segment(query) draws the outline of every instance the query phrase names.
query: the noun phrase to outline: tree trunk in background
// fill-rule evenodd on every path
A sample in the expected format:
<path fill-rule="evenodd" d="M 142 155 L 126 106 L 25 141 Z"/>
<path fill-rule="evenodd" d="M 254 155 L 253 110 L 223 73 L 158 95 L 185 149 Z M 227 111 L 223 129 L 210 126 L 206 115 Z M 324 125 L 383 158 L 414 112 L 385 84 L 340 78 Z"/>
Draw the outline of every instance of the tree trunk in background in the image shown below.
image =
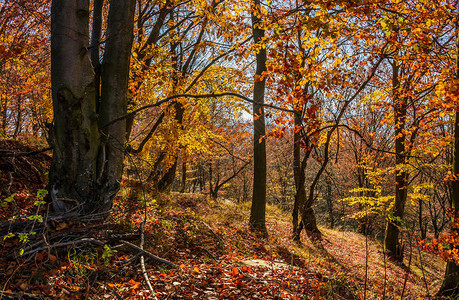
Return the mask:
<path fill-rule="evenodd" d="M 1 120 L 0 137 L 5 136 L 6 138 L 6 134 L 7 116 L 7 108 L 8 100 L 2 95 L 0 95 L 0 114 Z"/>
<path fill-rule="evenodd" d="M 172 164 L 166 171 L 163 176 L 159 181 L 157 187 L 159 191 L 163 192 L 169 190 L 175 179 L 178 162 L 178 157 L 176 156 L 172 159 L 174 160 Z M 182 104 L 178 102 L 176 102 L 174 106 L 175 108 L 175 119 L 177 123 L 178 126 L 182 126 L 184 114 L 185 110 Z M 179 139 L 178 135 L 176 138 Z"/>
<path fill-rule="evenodd" d="M 157 187 L 160 192 L 168 191 L 173 183 L 175 179 L 176 172 L 178 163 L 178 152 L 173 158 L 173 164 L 168 168 L 163 176 L 159 181 Z M 175 49 L 179 46 L 177 42 L 170 43 L 171 51 L 171 61 L 173 69 L 172 76 L 172 95 L 175 95 L 177 93 L 177 89 L 179 82 L 179 76 L 180 72 L 179 67 L 178 56 Z M 174 102 L 175 114 L 176 127 L 182 128 L 183 121 L 185 109 L 181 102 Z M 176 142 L 179 139 L 178 132 L 174 131 Z M 171 20 L 174 20 L 174 15 L 171 10 L 170 15 Z"/>
<path fill-rule="evenodd" d="M 365 191 L 364 193 L 364 188 L 366 187 L 365 183 L 366 179 L 365 170 L 361 165 L 360 167 L 361 159 L 361 154 L 356 152 L 358 151 L 359 150 L 354 150 L 357 151 L 353 154 L 355 155 L 355 159 L 357 163 L 357 174 L 358 186 L 360 190 L 359 195 L 359 197 L 364 197 L 366 193 Z M 360 216 L 357 220 L 358 225 L 357 232 L 361 234 L 366 235 L 368 234 L 368 229 L 369 225 L 368 222 L 368 218 L 365 213 L 365 215 L 364 216 Z M 360 202 L 357 205 L 358 212 L 362 212 L 365 208 L 366 210 L 365 205 Z M 360 150 L 359 152 L 362 150 L 360 146 Z"/>
<path fill-rule="evenodd" d="M 264 101 L 265 83 L 265 79 L 261 77 L 263 72 L 266 71 L 266 59 L 267 61 L 266 47 L 261 47 L 256 55 L 256 70 L 253 95 L 253 99 L 256 103 L 253 105 L 254 125 L 254 138 L 253 142 L 254 148 L 254 170 L 253 193 L 250 219 L 249 221 L 251 230 L 266 237 L 267 233 L 265 220 L 266 208 L 266 157 L 265 130 Z M 255 0 L 252 9 L 252 27 L 254 42 L 258 44 L 262 41 L 265 33 L 261 26 L 261 20 L 259 16 L 260 8 L 260 0 Z M 254 119 L 256 115 L 259 119 Z"/>
<path fill-rule="evenodd" d="M 327 177 L 326 180 L 326 198 L 328 214 L 329 227 L 333 229 L 335 225 L 335 221 L 333 208 L 332 189 L 332 183 L 331 179 Z"/>
<path fill-rule="evenodd" d="M 15 130 L 13 134 L 13 139 L 16 139 L 21 130 L 22 109 L 21 105 L 22 101 L 22 95 L 18 95 L 17 102 L 17 112 L 16 119 Z"/>
<path fill-rule="evenodd" d="M 441 296 L 454 296 L 459 295 L 459 267 L 455 262 L 447 261 L 444 279 L 441 287 L 438 293 Z M 454 136 L 453 159 L 453 174 L 457 176 L 459 173 L 459 109 L 456 108 L 454 127 Z M 459 180 L 456 180 L 451 181 L 452 194 L 451 197 L 451 205 L 454 214 L 453 218 L 458 216 L 459 210 Z M 455 79 L 458 80 L 459 78 L 459 23 L 456 23 L 456 70 Z M 452 228 L 451 230 L 454 234 L 458 234 L 458 228 Z"/>
<path fill-rule="evenodd" d="M 106 127 L 105 125 L 116 118 L 126 114 L 126 98 L 129 74 L 129 64 L 133 35 L 133 22 L 135 6 L 135 0 L 111 0 L 110 5 L 107 32 L 107 39 L 102 67 L 100 109 L 96 110 L 96 92 L 94 80 L 94 71 L 89 54 L 89 1 L 53 1 L 51 17 L 51 73 L 54 122 L 52 139 L 53 149 L 53 159 L 49 177 L 49 187 L 54 210 L 65 213 L 69 206 L 79 205 L 82 213 L 106 212 L 112 207 L 112 200 L 119 188 L 123 168 L 124 150 L 125 122 L 120 121 Z"/>
<path fill-rule="evenodd" d="M 185 193 L 186 191 L 187 171 L 187 159 L 186 148 L 183 152 L 182 163 L 182 171 L 181 186 L 180 191 L 181 193 Z"/>
<path fill-rule="evenodd" d="M 403 262 L 403 250 L 399 238 L 401 222 L 403 218 L 407 196 L 407 189 L 408 173 L 399 169 L 396 174 L 395 191 L 395 200 L 392 212 L 387 224 L 385 235 L 385 249 L 389 257 L 394 260 L 399 262 Z M 400 96 L 399 67 L 394 60 L 392 67 L 393 69 L 393 99 L 395 131 L 395 158 L 396 166 L 401 166 L 405 164 L 405 140 L 406 135 L 404 131 L 406 120 L 407 106 L 406 99 Z"/>
<path fill-rule="evenodd" d="M 294 132 L 293 155 L 293 163 L 295 186 L 295 194 L 293 211 L 292 215 L 293 229 L 293 241 L 300 241 L 300 236 L 302 229 L 303 223 L 298 224 L 299 219 L 298 217 L 300 208 L 306 201 L 306 192 L 304 184 L 305 184 L 305 173 L 301 165 L 301 152 L 300 143 L 301 136 L 300 132 Z M 301 126 L 300 115 L 294 114 L 294 122 L 295 126 Z"/>

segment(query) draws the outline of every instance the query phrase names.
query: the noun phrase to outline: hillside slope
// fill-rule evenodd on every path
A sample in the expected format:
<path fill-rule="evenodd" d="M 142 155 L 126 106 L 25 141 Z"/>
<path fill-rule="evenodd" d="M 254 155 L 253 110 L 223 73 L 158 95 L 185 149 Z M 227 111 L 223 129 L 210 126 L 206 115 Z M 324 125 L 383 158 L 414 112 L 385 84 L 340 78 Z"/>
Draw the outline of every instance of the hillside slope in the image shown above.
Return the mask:
<path fill-rule="evenodd" d="M 374 299 L 427 298 L 437 290 L 443 271 L 443 263 L 436 258 L 421 252 L 414 246 L 407 250 L 405 267 L 386 262 L 379 242 L 354 233 L 321 228 L 324 234 L 323 248 L 313 245 L 303 236 L 303 243 L 299 245 L 291 241 L 291 227 L 289 215 L 272 206 L 268 207 L 268 239 L 259 239 L 248 230 L 249 203 L 237 204 L 228 200 L 212 201 L 203 195 L 189 194 L 152 195 L 141 192 L 142 186 L 135 186 L 123 189 L 116 201 L 112 217 L 103 223 L 96 224 L 78 221 L 56 221 L 41 234 L 47 237 L 46 243 L 31 237 L 31 243 L 22 243 L 13 237 L 2 240 L 2 256 L 0 268 L 7 270 L 0 275 L 0 281 L 4 291 L 57 298 L 101 299 L 105 298 L 130 299 L 152 298 L 151 291 L 160 299 Z M 145 219 L 144 246 L 146 253 L 130 247 L 129 243 L 142 247 L 140 227 Z M 151 284 L 149 288 L 142 270 L 140 255 L 144 253 L 146 274 Z M 7 259 L 21 248 L 26 249 L 26 253 L 15 260 Z M 160 263 L 151 253 L 175 264 Z"/>

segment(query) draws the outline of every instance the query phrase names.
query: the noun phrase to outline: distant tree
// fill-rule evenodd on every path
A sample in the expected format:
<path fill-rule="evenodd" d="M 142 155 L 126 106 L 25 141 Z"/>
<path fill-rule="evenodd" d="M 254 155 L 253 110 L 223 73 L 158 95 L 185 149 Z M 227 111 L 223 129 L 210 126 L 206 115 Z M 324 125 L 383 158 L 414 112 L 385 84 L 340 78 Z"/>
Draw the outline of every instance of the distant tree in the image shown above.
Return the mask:
<path fill-rule="evenodd" d="M 266 131 L 265 126 L 264 103 L 266 79 L 262 76 L 266 69 L 267 54 L 263 39 L 265 34 L 261 17 L 261 9 L 260 0 L 255 0 L 252 10 L 252 26 L 254 42 L 257 44 L 256 63 L 256 70 L 254 83 L 253 96 L 254 103 L 253 105 L 254 127 L 253 145 L 254 149 L 253 154 L 254 167 L 253 192 L 250 219 L 249 223 L 252 230 L 266 236 L 267 234 L 265 219 L 266 209 L 266 148 L 265 135 Z"/>

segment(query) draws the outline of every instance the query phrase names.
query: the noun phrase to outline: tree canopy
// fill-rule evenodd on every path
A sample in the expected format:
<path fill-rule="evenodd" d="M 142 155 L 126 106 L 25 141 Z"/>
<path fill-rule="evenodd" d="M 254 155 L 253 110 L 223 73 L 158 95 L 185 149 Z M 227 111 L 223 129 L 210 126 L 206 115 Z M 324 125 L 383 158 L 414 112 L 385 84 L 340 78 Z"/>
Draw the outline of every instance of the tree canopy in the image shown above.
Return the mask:
<path fill-rule="evenodd" d="M 380 1 L 337 1 L 145 0 L 21 1 L 5 0 L 0 2 L 0 133 L 1 139 L 23 139 L 52 151 L 47 184 L 47 199 L 55 213 L 72 214 L 102 222 L 110 217 L 123 189 L 129 182 L 138 181 L 142 190 L 157 193 L 179 192 L 204 193 L 216 201 L 250 202 L 252 210 L 246 224 L 261 239 L 269 237 L 266 215 L 267 204 L 276 205 L 292 214 L 292 238 L 299 243 L 304 229 L 310 241 L 323 250 L 323 235 L 319 225 L 351 227 L 360 233 L 384 238 L 384 251 L 391 260 L 404 263 L 407 240 L 417 239 L 418 247 L 437 254 L 447 261 L 446 274 L 439 295 L 459 294 L 457 213 L 459 209 L 459 102 L 459 65 L 458 10 L 456 1 Z M 9 199 L 13 180 L 5 175 L 6 187 L 0 191 L 4 199 Z M 5 150 L 7 157 L 18 155 Z"/>

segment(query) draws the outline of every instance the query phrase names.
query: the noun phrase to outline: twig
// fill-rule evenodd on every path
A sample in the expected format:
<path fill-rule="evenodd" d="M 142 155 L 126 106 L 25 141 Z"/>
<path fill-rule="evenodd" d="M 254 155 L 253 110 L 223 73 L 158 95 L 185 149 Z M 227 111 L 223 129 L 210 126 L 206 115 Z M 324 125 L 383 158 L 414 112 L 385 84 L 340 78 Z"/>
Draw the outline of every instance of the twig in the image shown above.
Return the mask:
<path fill-rule="evenodd" d="M 383 253 L 384 271 L 384 279 L 383 290 L 383 294 L 382 299 L 384 300 L 386 297 L 386 290 L 387 276 L 387 272 L 386 255 L 386 250 L 383 243 Z"/>
<path fill-rule="evenodd" d="M 145 267 L 144 256 L 142 253 L 140 256 L 140 262 L 143 276 L 148 287 L 149 288 L 152 299 L 157 299 L 156 294 L 152 286 L 150 281 Z M 144 225 L 145 221 L 141 223 L 141 238 L 140 247 L 143 251 L 144 243 Z"/>
<path fill-rule="evenodd" d="M 122 297 L 118 294 L 116 290 L 113 290 L 114 295 L 116 296 L 118 300 L 122 300 L 124 298 Z"/>
<path fill-rule="evenodd" d="M 364 229 L 365 239 L 365 272 L 364 291 L 364 300 L 366 300 L 367 293 L 368 275 L 368 258 L 369 254 L 368 247 L 368 225 L 369 221 L 368 216 L 368 206 L 366 203 L 365 207 L 366 221 Z"/>
<path fill-rule="evenodd" d="M 419 260 L 422 273 L 423 277 L 423 281 L 426 287 L 426 290 L 428 299 L 432 299 L 431 298 L 430 294 L 429 289 L 426 278 L 423 264 L 422 259 L 422 255 L 421 251 L 419 247 L 417 247 L 419 256 Z"/>
<path fill-rule="evenodd" d="M 214 232 L 212 228 L 207 224 L 204 222 L 200 220 L 195 220 L 197 221 L 206 227 L 213 236 L 218 240 L 221 245 L 225 244 L 224 243 L 224 242 L 221 237 L 221 236 Z"/>
<path fill-rule="evenodd" d="M 403 287 L 400 299 L 402 300 L 403 299 L 406 288 L 408 278 L 410 270 L 412 258 L 412 244 L 411 235 L 409 235 L 410 249 L 410 253 L 408 266 L 406 269 L 405 277 L 404 280 Z"/>
<path fill-rule="evenodd" d="M 101 127 L 102 130 L 115 123 L 135 115 L 139 112 L 149 108 L 157 107 L 174 99 L 179 98 L 194 98 L 196 99 L 217 97 L 230 96 L 236 97 L 253 104 L 254 100 L 240 94 L 231 92 L 225 92 L 221 93 L 214 93 L 198 95 L 190 94 L 182 94 L 174 95 L 158 101 L 156 103 L 143 106 L 131 112 L 110 121 Z M 296 114 L 300 113 L 298 111 L 284 108 L 274 105 L 268 104 L 259 104 L 265 107 L 271 108 L 286 112 Z"/>
<path fill-rule="evenodd" d="M 217 262 L 217 264 L 220 264 L 220 261 L 216 259 L 214 255 L 207 249 L 203 247 L 199 246 L 195 246 L 200 250 L 206 252 L 213 260 Z"/>
<path fill-rule="evenodd" d="M 170 266 L 170 267 L 178 269 L 179 267 L 175 264 L 169 261 L 159 257 L 145 250 L 140 248 L 140 247 L 133 244 L 127 241 L 123 240 L 121 240 L 122 243 L 134 249 L 147 256 L 160 263 Z"/>

